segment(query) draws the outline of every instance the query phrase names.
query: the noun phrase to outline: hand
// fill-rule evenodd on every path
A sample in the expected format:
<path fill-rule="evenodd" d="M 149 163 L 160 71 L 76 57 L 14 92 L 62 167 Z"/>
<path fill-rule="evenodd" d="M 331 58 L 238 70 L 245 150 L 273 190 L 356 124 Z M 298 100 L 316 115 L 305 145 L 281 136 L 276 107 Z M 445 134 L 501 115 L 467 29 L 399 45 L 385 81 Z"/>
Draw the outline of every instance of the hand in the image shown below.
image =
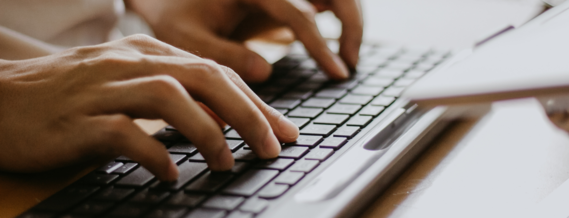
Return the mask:
<path fill-rule="evenodd" d="M 294 141 L 298 135 L 298 128 L 281 114 L 261 101 L 232 70 L 178 49 L 143 35 L 139 35 L 96 46 L 75 48 L 45 57 L 20 61 L 0 61 L 0 170 L 31 172 L 51 169 L 79 161 L 100 157 L 112 158 L 122 154 L 138 162 L 162 180 L 176 180 L 178 172 L 176 166 L 170 159 L 166 148 L 158 141 L 147 135 L 131 121 L 135 118 L 164 119 L 194 143 L 212 170 L 229 170 L 234 162 L 220 127 L 199 105 L 197 101 L 202 102 L 238 132 L 260 158 L 275 158 L 280 151 L 279 140 L 286 142 Z"/>
<path fill-rule="evenodd" d="M 363 24 L 359 0 L 313 0 L 312 4 L 304 0 L 187 0 L 183 1 L 169 0 L 130 0 L 128 5 L 146 19 L 155 32 L 157 38 L 180 48 L 199 54 L 212 59 L 235 70 L 245 80 L 251 82 L 259 82 L 264 80 L 270 75 L 271 67 L 262 57 L 247 49 L 241 44 L 229 40 L 228 38 L 242 22 L 247 15 L 259 11 L 266 13 L 277 21 L 289 26 L 304 45 L 309 53 L 332 79 L 346 79 L 349 75 L 346 65 L 354 69 L 358 61 L 359 49 L 361 43 L 363 31 Z M 342 34 L 340 40 L 340 55 L 343 61 L 327 47 L 325 41 L 318 31 L 314 18 L 317 11 L 329 10 L 333 11 L 343 24 Z"/>

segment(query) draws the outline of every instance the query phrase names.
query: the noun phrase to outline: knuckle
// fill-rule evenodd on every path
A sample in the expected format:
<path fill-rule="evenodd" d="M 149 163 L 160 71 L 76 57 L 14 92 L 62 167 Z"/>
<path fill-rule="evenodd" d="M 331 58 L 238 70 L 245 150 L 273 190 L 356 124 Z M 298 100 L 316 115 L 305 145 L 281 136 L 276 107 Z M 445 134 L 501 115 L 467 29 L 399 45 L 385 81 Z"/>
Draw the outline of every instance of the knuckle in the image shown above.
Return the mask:
<path fill-rule="evenodd" d="M 124 42 L 125 41 L 130 44 L 139 45 L 144 45 L 153 44 L 157 43 L 157 40 L 147 35 L 143 34 L 135 34 L 124 38 Z"/>
<path fill-rule="evenodd" d="M 208 81 L 217 80 L 221 78 L 224 78 L 225 72 L 223 72 L 218 64 L 213 61 L 209 60 L 204 60 L 197 63 L 194 63 L 190 64 L 189 68 L 195 72 L 201 81 Z"/>
<path fill-rule="evenodd" d="M 155 102 L 153 103 L 159 102 L 162 104 L 168 103 L 168 99 L 177 98 L 181 97 L 183 92 L 185 92 L 184 88 L 179 81 L 172 77 L 168 75 L 160 75 L 152 78 L 149 81 L 143 88 L 146 90 L 150 91 L 151 99 L 149 99 L 149 102 Z"/>
<path fill-rule="evenodd" d="M 310 20 L 313 20 L 317 13 L 318 13 L 315 7 L 313 6 L 309 3 L 305 3 L 303 4 L 296 4 L 296 7 L 301 16 Z"/>

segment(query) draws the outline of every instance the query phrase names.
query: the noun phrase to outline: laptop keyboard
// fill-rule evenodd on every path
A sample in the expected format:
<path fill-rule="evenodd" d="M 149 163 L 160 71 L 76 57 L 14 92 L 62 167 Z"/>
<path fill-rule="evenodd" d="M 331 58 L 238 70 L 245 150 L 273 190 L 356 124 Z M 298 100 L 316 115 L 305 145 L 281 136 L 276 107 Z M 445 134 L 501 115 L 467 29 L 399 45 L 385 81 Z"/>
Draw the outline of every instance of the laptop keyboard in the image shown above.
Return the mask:
<path fill-rule="evenodd" d="M 150 172 L 128 158 L 121 156 L 87 175 L 34 207 L 19 217 L 175 217 L 254 217 L 265 210 L 269 205 L 333 155 L 344 149 L 346 144 L 396 100 L 405 88 L 449 56 L 449 52 L 419 49 L 407 49 L 366 44 L 362 46 L 357 72 L 350 80 L 339 82 L 329 81 L 323 72 L 319 70 L 315 62 L 303 52 L 293 52 L 273 65 L 275 71 L 267 83 L 251 86 L 261 99 L 285 115 L 300 128 L 300 136 L 296 142 L 282 145 L 282 151 L 276 159 L 260 161 L 237 132 L 229 127 L 224 128 L 226 139 L 236 161 L 234 167 L 229 172 L 211 172 L 196 147 L 169 125 L 154 136 L 166 145 L 173 161 L 177 163 L 180 173 L 178 181 L 169 183 L 157 181 Z"/>

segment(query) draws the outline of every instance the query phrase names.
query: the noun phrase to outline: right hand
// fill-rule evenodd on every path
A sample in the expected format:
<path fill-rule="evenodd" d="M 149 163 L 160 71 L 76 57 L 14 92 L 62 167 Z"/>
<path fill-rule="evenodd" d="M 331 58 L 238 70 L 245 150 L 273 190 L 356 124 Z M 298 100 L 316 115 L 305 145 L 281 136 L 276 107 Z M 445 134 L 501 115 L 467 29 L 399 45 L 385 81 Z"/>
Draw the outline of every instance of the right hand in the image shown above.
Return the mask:
<path fill-rule="evenodd" d="M 0 170 L 27 172 L 42 171 L 97 157 L 109 158 L 124 155 L 138 162 L 162 180 L 175 180 L 178 174 L 177 167 L 170 159 L 166 148 L 158 141 L 147 135 L 131 121 L 135 118 L 163 119 L 176 128 L 186 137 L 194 143 L 207 162 L 211 170 L 229 170 L 233 165 L 234 161 L 219 125 L 199 105 L 197 101 L 202 102 L 224 121 L 233 127 L 260 158 L 275 158 L 280 152 L 280 141 L 287 142 L 295 141 L 299 133 L 298 128 L 281 114 L 261 101 L 231 69 L 201 58 L 146 36 L 138 35 L 95 46 L 74 48 L 60 53 L 39 58 L 19 61 L 0 61 Z"/>
<path fill-rule="evenodd" d="M 152 28 L 158 39 L 180 48 L 197 52 L 205 57 L 210 58 L 232 68 L 248 82 L 262 82 L 268 78 L 272 69 L 270 64 L 257 54 L 247 49 L 243 44 L 231 40 L 231 36 L 242 27 L 253 25 L 246 22 L 247 16 L 263 14 L 286 26 L 290 27 L 298 39 L 303 43 L 307 50 L 328 76 L 336 80 L 342 80 L 349 77 L 348 68 L 355 68 L 359 58 L 359 51 L 363 33 L 363 23 L 360 0 L 203 0 L 128 0 L 127 5 L 143 17 Z M 319 11 L 331 10 L 342 21 L 342 34 L 340 38 L 339 56 L 333 53 L 327 46 L 326 41 L 318 30 L 315 19 L 315 14 Z"/>

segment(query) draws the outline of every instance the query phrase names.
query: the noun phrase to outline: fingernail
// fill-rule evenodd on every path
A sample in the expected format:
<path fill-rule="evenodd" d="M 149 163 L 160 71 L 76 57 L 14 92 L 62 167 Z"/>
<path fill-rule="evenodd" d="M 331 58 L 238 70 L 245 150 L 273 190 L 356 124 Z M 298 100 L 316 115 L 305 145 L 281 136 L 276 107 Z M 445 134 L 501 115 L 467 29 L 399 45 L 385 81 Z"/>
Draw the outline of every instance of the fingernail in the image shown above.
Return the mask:
<path fill-rule="evenodd" d="M 349 77 L 349 72 L 346 65 L 341 58 L 334 54 L 333 59 L 335 63 L 338 67 L 338 71 L 339 70 L 341 74 L 340 76 L 344 79 Z"/>
<path fill-rule="evenodd" d="M 243 79 L 250 82 L 262 82 L 266 80 L 270 75 L 271 69 L 272 71 L 272 66 L 265 61 L 260 57 L 253 56 L 249 56 L 247 66 L 247 73 L 246 71 L 242 77 Z"/>
<path fill-rule="evenodd" d="M 230 150 L 228 149 L 222 149 L 219 153 L 217 157 L 217 161 L 216 166 L 212 168 L 212 170 L 217 171 L 225 171 L 229 170 L 233 167 L 234 163 L 234 159 Z"/>
<path fill-rule="evenodd" d="M 280 152 L 281 151 L 281 147 L 280 144 L 276 138 L 271 131 L 267 134 L 265 139 L 264 141 L 263 148 L 265 155 L 264 157 L 260 157 L 263 158 L 267 159 L 272 158 L 276 158 Z"/>
<path fill-rule="evenodd" d="M 278 127 L 281 133 L 288 139 L 292 142 L 293 141 L 297 139 L 299 134 L 299 128 L 291 121 L 284 116 L 282 114 L 279 118 L 278 123 Z"/>
<path fill-rule="evenodd" d="M 170 160 L 170 165 L 167 171 L 167 181 L 173 181 L 177 180 L 179 173 L 178 168 L 177 170 L 177 165 L 171 161 Z"/>

